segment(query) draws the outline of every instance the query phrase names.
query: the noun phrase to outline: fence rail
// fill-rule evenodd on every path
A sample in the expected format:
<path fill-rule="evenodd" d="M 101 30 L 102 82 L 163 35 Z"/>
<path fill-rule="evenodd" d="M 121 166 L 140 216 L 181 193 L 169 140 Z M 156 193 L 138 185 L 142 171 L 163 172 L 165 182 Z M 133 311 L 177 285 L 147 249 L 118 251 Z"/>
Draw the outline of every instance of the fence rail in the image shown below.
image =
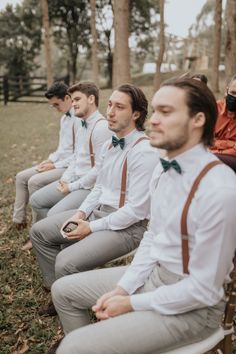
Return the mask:
<path fill-rule="evenodd" d="M 9 102 L 29 103 L 27 102 L 35 103 L 46 103 L 47 101 L 45 98 L 44 94 L 47 89 L 47 81 L 46 77 L 39 76 L 31 77 L 20 77 L 22 76 L 17 77 L 5 75 L 0 77 L 0 101 L 3 101 L 5 106 Z M 69 83 L 69 78 L 68 76 L 59 78 L 54 79 L 57 80 L 64 81 L 65 83 Z"/>

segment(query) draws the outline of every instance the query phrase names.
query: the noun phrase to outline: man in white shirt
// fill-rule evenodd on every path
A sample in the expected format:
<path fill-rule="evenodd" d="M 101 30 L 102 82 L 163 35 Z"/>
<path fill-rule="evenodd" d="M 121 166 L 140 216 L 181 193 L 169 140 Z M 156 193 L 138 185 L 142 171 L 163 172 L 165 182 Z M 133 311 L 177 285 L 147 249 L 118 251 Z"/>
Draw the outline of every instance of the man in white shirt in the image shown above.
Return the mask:
<path fill-rule="evenodd" d="M 207 146 L 212 143 L 217 113 L 217 106 L 213 95 L 206 85 L 193 79 L 180 79 L 164 83 L 152 100 L 153 112 L 150 122 L 150 131 L 151 145 L 166 150 L 166 156 L 156 168 L 150 184 L 151 200 L 151 216 L 149 228 L 145 234 L 132 263 L 129 267 L 123 267 L 97 270 L 67 276 L 56 281 L 52 287 L 52 297 L 66 336 L 57 351 L 58 354 L 84 353 L 97 353 L 110 354 L 115 353 L 144 354 L 153 353 L 158 354 L 205 338 L 218 329 L 224 308 L 224 292 L 223 285 L 232 269 L 232 260 L 236 244 L 235 232 L 236 226 L 235 210 L 236 206 L 236 180 L 234 172 L 224 164 L 218 164 L 220 160 L 207 150 Z M 199 186 L 194 195 L 186 218 L 181 214 L 193 184 L 199 174 L 210 162 L 214 165 L 201 180 Z M 89 325 L 90 319 L 87 310 L 92 307 L 100 322 Z"/>
<path fill-rule="evenodd" d="M 67 91 L 68 90 L 68 86 L 62 82 L 56 82 L 46 91 L 45 96 L 48 100 L 49 105 L 53 107 L 59 112 L 63 113 L 60 123 L 59 143 L 56 151 L 50 154 L 47 159 L 43 161 L 38 165 L 19 172 L 16 176 L 16 194 L 13 215 L 13 225 L 19 230 L 24 228 L 27 226 L 26 221 L 26 207 L 29 200 L 29 196 L 37 190 L 50 183 L 58 179 L 63 173 L 73 155 L 75 147 L 75 137 L 77 128 L 76 121 L 71 108 L 71 98 Z M 35 222 L 35 215 L 33 212 L 33 222 Z"/>
<path fill-rule="evenodd" d="M 98 112 L 99 96 L 99 90 L 93 82 L 81 82 L 69 88 L 68 92 L 71 96 L 75 115 L 79 123 L 77 131 L 77 145 L 74 158 L 70 163 L 68 167 L 59 180 L 52 182 L 32 195 L 30 199 L 30 203 L 37 216 L 37 221 L 46 217 L 50 209 L 52 208 L 50 215 L 53 215 L 63 211 L 73 209 L 79 207 L 88 194 L 89 194 L 95 183 L 97 174 L 97 169 L 96 165 L 98 160 L 101 148 L 105 141 L 111 137 L 111 132 L 108 128 L 107 120 Z"/>
<path fill-rule="evenodd" d="M 146 228 L 149 217 L 150 203 L 148 187 L 152 173 L 159 160 L 158 151 L 150 146 L 149 141 L 143 130 L 147 114 L 147 99 L 140 89 L 132 85 L 127 84 L 121 86 L 113 92 L 109 100 L 107 111 L 107 118 L 110 130 L 115 134 L 110 140 L 105 143 L 102 149 L 98 175 L 95 187 L 79 208 L 79 210 L 72 210 L 49 217 L 35 224 L 31 231 L 31 238 L 44 279 L 45 285 L 50 288 L 55 279 L 68 274 L 84 271 L 98 267 L 113 259 L 130 252 L 138 246 Z M 79 224 L 74 231 L 67 233 L 63 231 L 64 226 L 71 221 Z M 64 248 L 61 252 L 62 244 Z"/>

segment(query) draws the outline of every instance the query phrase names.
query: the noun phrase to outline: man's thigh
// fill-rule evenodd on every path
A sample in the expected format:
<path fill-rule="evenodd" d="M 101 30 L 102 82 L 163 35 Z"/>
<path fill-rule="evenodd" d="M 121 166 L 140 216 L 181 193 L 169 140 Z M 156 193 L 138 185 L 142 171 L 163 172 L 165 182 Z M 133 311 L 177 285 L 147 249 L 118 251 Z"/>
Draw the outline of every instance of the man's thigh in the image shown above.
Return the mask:
<path fill-rule="evenodd" d="M 192 332 L 187 323 L 181 317 L 173 316 L 169 316 L 175 318 L 175 321 L 164 321 L 168 316 L 162 316 L 158 312 L 152 311 L 135 311 L 103 321 L 92 324 L 73 331 L 68 334 L 63 341 L 57 352 L 59 354 L 149 354 L 157 354 L 165 352 L 165 350 L 175 347 L 190 339 L 194 341 Z M 176 327 L 174 332 L 169 326 Z M 195 341 L 197 340 L 195 334 Z"/>
<path fill-rule="evenodd" d="M 29 179 L 33 177 L 31 176 L 37 175 L 40 173 L 36 170 L 36 166 L 29 168 L 21 171 L 17 173 L 16 178 L 16 180 L 20 182 L 20 181 L 24 183 L 28 183 Z"/>
<path fill-rule="evenodd" d="M 50 209 L 48 213 L 48 216 L 54 215 L 61 212 L 73 209 L 78 209 L 82 203 L 84 201 L 91 191 L 90 190 L 80 189 L 79 190 L 72 192 L 68 194 L 61 200 Z"/>
<path fill-rule="evenodd" d="M 36 188 L 38 189 L 43 187 L 57 180 L 59 180 L 61 176 L 65 170 L 64 168 L 57 168 L 59 169 L 54 169 L 43 172 L 38 173 L 33 175 L 30 179 L 29 181 L 29 185 L 34 189 Z"/>
<path fill-rule="evenodd" d="M 48 217 L 39 221 L 32 226 L 31 233 L 31 237 L 33 241 L 36 238 L 40 238 L 41 240 L 49 245 L 52 244 L 57 244 L 55 245 L 62 244 L 71 244 L 72 242 L 62 236 L 60 232 L 62 226 L 65 221 L 75 214 L 76 210 L 70 210 L 65 212 L 54 215 L 50 217 Z"/>
<path fill-rule="evenodd" d="M 56 260 L 55 271 L 57 278 L 73 273 L 85 271 L 96 268 L 103 265 L 107 262 L 118 257 L 127 253 L 130 251 L 130 246 L 127 241 L 123 234 L 118 234 L 120 233 L 115 231 L 109 230 L 102 230 L 91 234 L 67 248 L 62 250 L 58 255 Z"/>
<path fill-rule="evenodd" d="M 58 190 L 57 191 L 58 181 L 55 181 L 41 188 L 31 195 L 30 202 L 31 206 L 36 209 L 39 208 L 50 208 L 53 206 L 65 196 L 63 193 Z"/>

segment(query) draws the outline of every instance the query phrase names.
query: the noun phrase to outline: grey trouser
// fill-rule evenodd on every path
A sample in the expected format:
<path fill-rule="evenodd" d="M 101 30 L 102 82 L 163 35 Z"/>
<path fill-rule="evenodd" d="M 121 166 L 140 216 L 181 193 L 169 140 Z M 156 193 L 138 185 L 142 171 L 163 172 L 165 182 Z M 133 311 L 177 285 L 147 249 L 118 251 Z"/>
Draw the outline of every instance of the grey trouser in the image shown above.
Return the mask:
<path fill-rule="evenodd" d="M 14 207 L 13 218 L 13 222 L 20 223 L 25 222 L 26 218 L 26 207 L 29 200 L 29 196 L 39 189 L 52 182 L 59 179 L 65 170 L 64 168 L 53 169 L 45 172 L 40 172 L 36 171 L 36 166 L 31 168 L 27 169 L 17 173 L 16 178 L 16 194 Z M 35 217 L 33 214 L 33 223 Z"/>
<path fill-rule="evenodd" d="M 30 199 L 30 204 L 37 216 L 37 220 L 40 220 L 46 217 L 50 209 L 49 215 L 53 215 L 64 211 L 74 209 L 79 207 L 90 192 L 90 190 L 80 189 L 76 191 L 72 192 L 66 195 L 58 190 L 57 189 L 58 184 L 59 180 L 53 182 L 42 188 L 33 194 Z M 53 210 L 51 211 L 51 207 Z"/>
<path fill-rule="evenodd" d="M 107 262 L 131 251 L 138 246 L 147 227 L 147 221 L 143 220 L 125 229 L 116 231 L 108 230 L 104 230 L 92 233 L 80 241 L 72 242 L 63 237 L 60 233 L 61 226 L 70 217 L 75 214 L 76 210 L 71 210 L 48 217 L 34 224 L 30 232 L 30 236 L 44 280 L 45 286 L 50 287 L 56 279 L 69 274 L 86 271 L 103 265 Z M 96 210 L 90 215 L 89 220 L 93 220 L 105 216 L 115 210 L 107 206 L 100 210 Z"/>
<path fill-rule="evenodd" d="M 88 310 L 93 306 L 101 295 L 114 289 L 118 281 L 122 276 L 127 267 L 118 267 L 114 268 L 106 268 L 67 276 L 56 281 L 52 287 L 52 297 L 66 336 L 56 354 L 159 354 L 186 344 L 193 343 L 205 338 L 216 330 L 220 324 L 225 303 L 221 301 L 217 306 L 197 310 L 177 315 L 162 315 L 155 311 L 136 311 L 91 324 Z M 161 286 L 175 283 L 182 278 L 160 266 L 156 265 L 145 283 L 136 293 L 150 292 Z"/>

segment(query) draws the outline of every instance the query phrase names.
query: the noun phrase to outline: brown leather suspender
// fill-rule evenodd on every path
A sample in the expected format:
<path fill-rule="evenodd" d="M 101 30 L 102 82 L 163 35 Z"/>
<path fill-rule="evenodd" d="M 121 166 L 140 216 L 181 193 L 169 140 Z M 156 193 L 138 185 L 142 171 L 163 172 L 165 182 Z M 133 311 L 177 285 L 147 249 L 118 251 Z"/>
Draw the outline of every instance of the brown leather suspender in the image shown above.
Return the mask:
<path fill-rule="evenodd" d="M 92 134 L 97 123 L 102 120 L 105 120 L 105 118 L 101 118 L 97 120 L 94 125 L 90 135 L 89 142 L 90 159 L 91 163 L 91 167 L 94 167 L 95 163 L 94 153 L 93 149 L 92 140 Z"/>
<path fill-rule="evenodd" d="M 217 165 L 223 163 L 220 161 L 212 161 L 203 168 L 203 169 L 197 177 L 194 182 L 191 189 L 184 206 L 181 218 L 181 233 L 182 249 L 182 253 L 183 273 L 184 273 L 188 274 L 189 252 L 188 236 L 187 221 L 187 216 L 189 208 L 195 193 L 198 187 L 200 182 L 202 179 L 210 169 Z"/>
<path fill-rule="evenodd" d="M 72 131 L 72 135 L 73 149 L 73 154 L 75 151 L 75 129 L 74 125 L 75 125 L 73 122 Z"/>
<path fill-rule="evenodd" d="M 126 190 L 127 180 L 127 157 L 126 157 L 124 162 L 122 170 L 121 187 L 119 203 L 119 208 L 123 207 L 125 203 Z M 149 138 L 147 137 L 140 137 L 132 146 L 132 148 L 140 142 L 140 141 L 145 140 L 149 140 Z M 113 145 L 111 143 L 108 148 L 108 150 L 112 148 Z M 129 149 L 128 153 L 130 151 Z"/>

